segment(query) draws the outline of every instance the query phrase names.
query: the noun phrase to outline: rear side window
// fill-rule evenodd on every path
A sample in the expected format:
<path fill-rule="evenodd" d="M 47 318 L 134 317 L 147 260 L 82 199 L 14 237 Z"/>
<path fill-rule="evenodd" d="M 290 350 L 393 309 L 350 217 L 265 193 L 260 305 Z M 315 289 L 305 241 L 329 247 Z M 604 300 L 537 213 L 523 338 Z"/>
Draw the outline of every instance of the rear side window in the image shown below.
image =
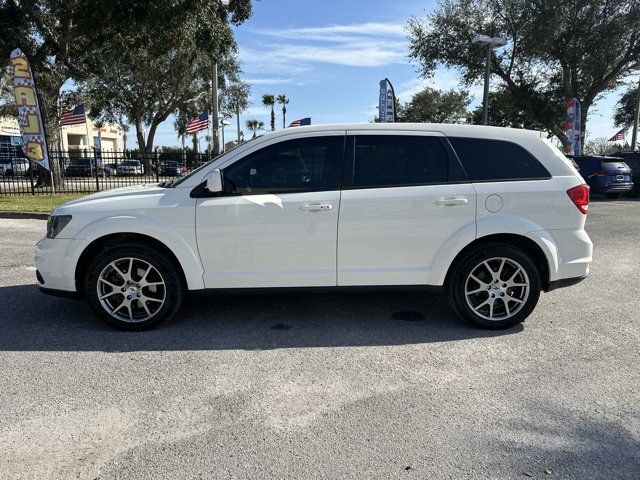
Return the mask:
<path fill-rule="evenodd" d="M 355 137 L 355 148 L 353 178 L 353 186 L 359 188 L 366 188 L 421 185 L 446 182 L 448 178 L 449 157 L 439 137 L 421 136 L 391 135 L 366 135 Z"/>
<path fill-rule="evenodd" d="M 469 180 L 475 181 L 548 179 L 552 176 L 539 161 L 525 149 L 514 143 L 505 141 L 462 137 L 448 137 L 466 171 Z"/>

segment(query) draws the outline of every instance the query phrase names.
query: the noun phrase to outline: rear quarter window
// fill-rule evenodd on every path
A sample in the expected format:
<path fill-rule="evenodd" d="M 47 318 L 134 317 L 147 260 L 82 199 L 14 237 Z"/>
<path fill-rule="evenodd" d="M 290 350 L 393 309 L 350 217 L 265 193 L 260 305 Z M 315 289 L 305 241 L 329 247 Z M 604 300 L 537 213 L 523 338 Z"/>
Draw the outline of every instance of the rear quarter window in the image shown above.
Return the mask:
<path fill-rule="evenodd" d="M 470 181 L 477 181 L 529 180 L 536 179 L 547 179 L 552 177 L 545 167 L 530 153 L 522 147 L 514 143 L 500 140 L 459 137 L 448 137 L 466 172 Z"/>

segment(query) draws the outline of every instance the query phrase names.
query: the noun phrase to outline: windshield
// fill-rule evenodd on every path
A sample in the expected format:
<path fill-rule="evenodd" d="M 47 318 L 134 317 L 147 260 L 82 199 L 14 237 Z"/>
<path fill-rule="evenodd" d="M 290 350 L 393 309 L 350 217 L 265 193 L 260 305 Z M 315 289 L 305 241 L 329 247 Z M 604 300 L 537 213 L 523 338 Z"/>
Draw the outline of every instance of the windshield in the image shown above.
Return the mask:
<path fill-rule="evenodd" d="M 220 160 L 231 153 L 236 151 L 236 149 L 247 146 L 249 144 L 256 141 L 260 137 L 256 137 L 249 140 L 245 142 L 239 146 L 227 151 L 224 153 L 197 168 L 186 175 L 178 179 L 172 181 L 165 185 L 160 186 L 165 186 L 174 187 L 182 183 L 186 180 L 199 173 L 206 167 L 210 165 L 214 162 Z"/>

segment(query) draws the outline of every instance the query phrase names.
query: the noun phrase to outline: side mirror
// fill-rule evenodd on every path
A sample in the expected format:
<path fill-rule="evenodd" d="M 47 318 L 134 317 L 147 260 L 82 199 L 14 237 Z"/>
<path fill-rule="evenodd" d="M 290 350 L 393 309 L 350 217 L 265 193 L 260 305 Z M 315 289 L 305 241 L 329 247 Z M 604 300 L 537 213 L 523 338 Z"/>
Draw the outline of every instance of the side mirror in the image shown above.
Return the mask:
<path fill-rule="evenodd" d="M 222 174 L 219 169 L 214 169 L 207 175 L 206 180 L 206 190 L 212 193 L 217 193 L 223 191 Z"/>

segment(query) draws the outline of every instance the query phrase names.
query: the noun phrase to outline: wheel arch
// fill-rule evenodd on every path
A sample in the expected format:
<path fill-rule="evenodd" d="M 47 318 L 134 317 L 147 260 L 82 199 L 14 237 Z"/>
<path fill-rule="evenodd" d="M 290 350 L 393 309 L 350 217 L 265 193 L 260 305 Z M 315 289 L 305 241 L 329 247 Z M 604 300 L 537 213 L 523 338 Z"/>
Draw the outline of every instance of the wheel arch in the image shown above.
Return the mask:
<path fill-rule="evenodd" d="M 140 233 L 129 233 L 121 232 L 104 235 L 93 240 L 83 250 L 76 264 L 74 277 L 75 281 L 76 291 L 83 294 L 83 287 L 89 266 L 91 262 L 103 249 L 127 242 L 136 242 L 164 252 L 174 263 L 185 285 L 189 284 L 188 280 L 183 267 L 181 263 L 172 250 L 160 240 Z"/>
<path fill-rule="evenodd" d="M 539 271 L 540 275 L 542 290 L 544 291 L 548 290 L 550 282 L 550 267 L 549 260 L 543 249 L 531 238 L 523 235 L 510 233 L 500 233 L 487 235 L 476 239 L 464 247 L 455 257 L 448 268 L 444 283 L 445 288 L 446 288 L 455 269 L 469 251 L 483 245 L 501 244 L 505 244 L 513 246 L 522 250 L 529 255 Z"/>

